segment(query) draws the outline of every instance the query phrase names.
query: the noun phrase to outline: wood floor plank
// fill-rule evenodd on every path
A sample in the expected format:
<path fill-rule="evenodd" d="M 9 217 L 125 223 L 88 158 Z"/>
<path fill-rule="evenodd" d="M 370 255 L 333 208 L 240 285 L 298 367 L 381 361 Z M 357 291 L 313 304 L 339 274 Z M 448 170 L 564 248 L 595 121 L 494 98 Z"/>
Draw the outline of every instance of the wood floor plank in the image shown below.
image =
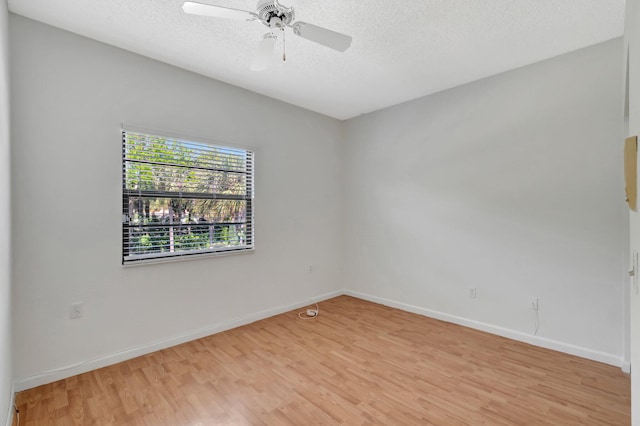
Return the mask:
<path fill-rule="evenodd" d="M 321 315 L 309 321 L 298 320 L 297 312 L 290 312 L 87 373 L 19 393 L 16 398 L 21 418 L 21 426 L 50 425 L 176 426 L 181 425 L 359 425 L 483 425 L 556 424 L 569 425 L 630 425 L 630 379 L 617 368 L 345 296 L 321 303 Z"/>

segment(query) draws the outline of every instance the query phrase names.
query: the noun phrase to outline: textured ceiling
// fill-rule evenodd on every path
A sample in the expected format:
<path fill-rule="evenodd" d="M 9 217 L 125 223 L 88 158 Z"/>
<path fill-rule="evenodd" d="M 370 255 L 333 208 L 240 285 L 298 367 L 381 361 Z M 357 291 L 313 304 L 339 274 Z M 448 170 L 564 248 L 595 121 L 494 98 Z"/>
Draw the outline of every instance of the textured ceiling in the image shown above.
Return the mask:
<path fill-rule="evenodd" d="M 254 72 L 249 68 L 254 52 L 266 28 L 259 23 L 187 15 L 181 10 L 182 0 L 8 0 L 9 9 L 15 13 L 311 110 L 340 119 L 346 119 L 617 37 L 623 33 L 624 0 L 405 0 L 394 2 L 379 0 L 280 0 L 283 5 L 295 7 L 296 20 L 308 22 L 350 35 L 354 38 L 351 47 L 343 54 L 287 33 L 286 44 L 287 62 L 275 59 L 268 71 Z M 254 11 L 256 2 L 249 0 L 196 0 L 200 2 Z"/>

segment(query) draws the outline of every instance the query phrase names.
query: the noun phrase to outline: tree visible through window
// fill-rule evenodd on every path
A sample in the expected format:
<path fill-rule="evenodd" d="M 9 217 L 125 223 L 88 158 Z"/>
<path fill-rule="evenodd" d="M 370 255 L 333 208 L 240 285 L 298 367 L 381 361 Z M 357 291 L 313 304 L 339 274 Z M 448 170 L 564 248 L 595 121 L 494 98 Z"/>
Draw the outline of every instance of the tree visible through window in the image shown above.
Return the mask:
<path fill-rule="evenodd" d="M 241 149 L 224 147 L 127 131 L 123 132 L 123 263 L 128 263 L 166 257 L 185 256 L 197 254 L 249 250 L 253 248 L 253 152 Z"/>

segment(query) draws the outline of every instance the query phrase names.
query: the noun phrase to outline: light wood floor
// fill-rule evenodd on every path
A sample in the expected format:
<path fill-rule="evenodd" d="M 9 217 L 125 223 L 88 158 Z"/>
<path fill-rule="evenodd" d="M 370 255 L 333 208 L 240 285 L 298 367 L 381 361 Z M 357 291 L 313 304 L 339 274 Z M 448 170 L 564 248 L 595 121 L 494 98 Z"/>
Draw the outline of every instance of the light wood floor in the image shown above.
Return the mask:
<path fill-rule="evenodd" d="M 630 379 L 617 368 L 548 350 L 348 297 L 342 296 L 320 304 L 320 316 L 314 320 L 302 321 L 292 312 L 20 393 L 16 396 L 22 426 L 33 425 L 328 425 L 339 424 L 428 425 L 486 424 L 621 425 L 630 424 Z"/>

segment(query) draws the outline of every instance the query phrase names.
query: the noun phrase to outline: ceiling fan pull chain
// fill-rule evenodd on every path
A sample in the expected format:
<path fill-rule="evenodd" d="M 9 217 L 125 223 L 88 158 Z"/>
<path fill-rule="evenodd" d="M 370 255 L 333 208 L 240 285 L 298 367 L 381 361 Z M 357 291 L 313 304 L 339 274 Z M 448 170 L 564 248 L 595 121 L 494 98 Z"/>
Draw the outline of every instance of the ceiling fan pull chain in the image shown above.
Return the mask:
<path fill-rule="evenodd" d="M 283 57 L 282 55 L 283 62 L 286 61 L 286 40 L 284 28 L 282 28 L 283 42 Z"/>

